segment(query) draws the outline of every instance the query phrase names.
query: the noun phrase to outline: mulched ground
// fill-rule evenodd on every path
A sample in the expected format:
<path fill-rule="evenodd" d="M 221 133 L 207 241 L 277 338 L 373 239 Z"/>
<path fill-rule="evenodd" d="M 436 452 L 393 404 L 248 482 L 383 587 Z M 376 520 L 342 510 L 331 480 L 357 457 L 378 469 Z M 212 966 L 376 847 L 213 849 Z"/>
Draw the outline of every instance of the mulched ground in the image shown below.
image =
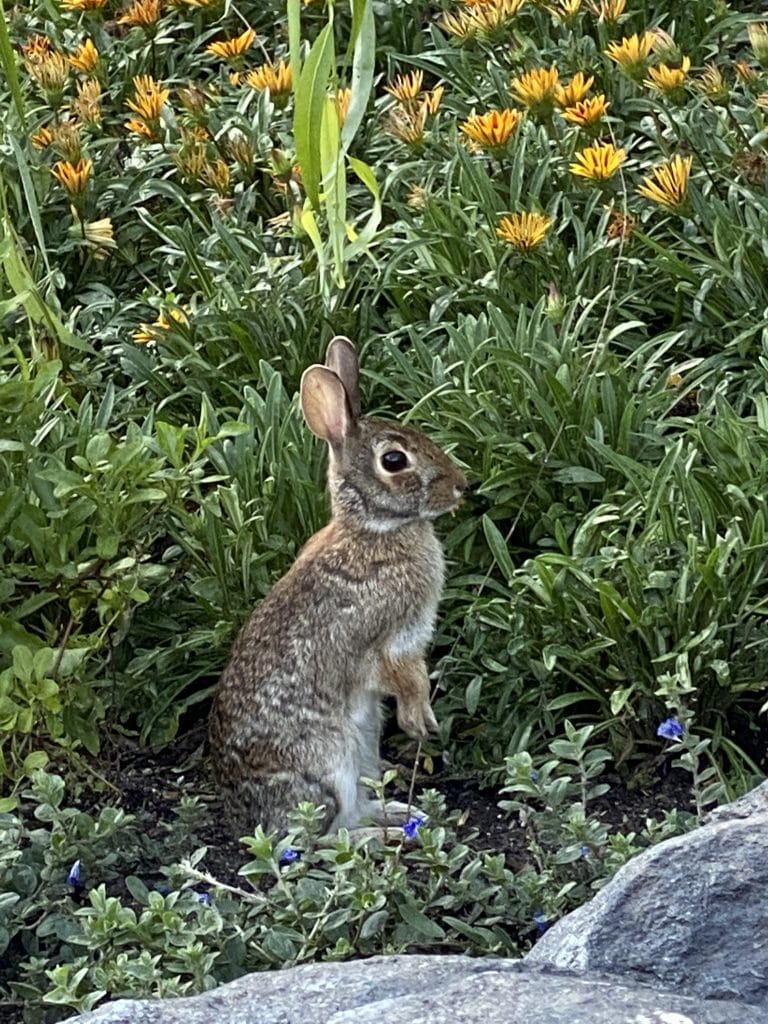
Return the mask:
<path fill-rule="evenodd" d="M 191 852 L 192 845 L 208 847 L 204 868 L 222 882 L 238 884 L 237 872 L 248 856 L 242 844 L 230 834 L 213 786 L 204 749 L 205 724 L 201 722 L 171 745 L 156 753 L 123 739 L 101 753 L 98 769 L 114 788 L 111 792 L 89 792 L 78 804 L 94 815 L 104 803 L 115 803 L 134 816 L 149 850 L 156 850 L 166 865 Z M 420 774 L 415 785 L 416 804 L 421 788 L 438 789 L 445 796 L 448 809 L 461 812 L 459 837 L 478 851 L 504 852 L 508 867 L 517 871 L 528 863 L 525 834 L 514 819 L 498 810 L 499 793 L 496 789 L 480 787 L 476 779 L 460 777 L 439 770 L 434 774 Z M 648 817 L 660 818 L 667 809 L 691 810 L 689 777 L 683 772 L 672 772 L 643 789 L 628 788 L 619 778 L 605 777 L 611 788 L 609 795 L 593 804 L 593 810 L 605 824 L 622 831 L 641 832 Z M 184 843 L 186 849 L 179 849 L 179 828 L 169 834 L 169 825 L 175 818 L 174 812 L 183 796 L 198 796 L 206 811 L 193 822 L 194 843 Z M 414 763 L 384 743 L 384 758 L 399 769 L 400 778 L 410 783 Z M 160 867 L 160 861 L 154 866 L 148 863 L 142 879 L 151 884 L 152 872 Z M 392 796 L 405 800 L 406 788 Z"/>

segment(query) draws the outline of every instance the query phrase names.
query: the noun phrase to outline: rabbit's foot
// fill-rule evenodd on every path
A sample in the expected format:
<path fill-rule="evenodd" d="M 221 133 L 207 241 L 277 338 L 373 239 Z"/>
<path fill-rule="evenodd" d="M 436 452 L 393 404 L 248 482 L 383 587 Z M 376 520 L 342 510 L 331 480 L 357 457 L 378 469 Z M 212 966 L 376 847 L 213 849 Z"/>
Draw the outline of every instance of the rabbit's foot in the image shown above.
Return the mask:
<path fill-rule="evenodd" d="M 384 802 L 372 799 L 368 802 L 361 815 L 361 820 L 369 820 L 378 825 L 394 828 L 398 830 L 414 817 L 425 821 L 427 816 L 417 807 L 400 801 L 393 800 Z"/>
<path fill-rule="evenodd" d="M 418 702 L 408 701 L 401 698 L 398 702 L 397 709 L 397 716 L 398 724 L 405 733 L 415 739 L 420 740 L 427 738 L 430 732 L 437 732 L 438 724 L 428 700 Z"/>

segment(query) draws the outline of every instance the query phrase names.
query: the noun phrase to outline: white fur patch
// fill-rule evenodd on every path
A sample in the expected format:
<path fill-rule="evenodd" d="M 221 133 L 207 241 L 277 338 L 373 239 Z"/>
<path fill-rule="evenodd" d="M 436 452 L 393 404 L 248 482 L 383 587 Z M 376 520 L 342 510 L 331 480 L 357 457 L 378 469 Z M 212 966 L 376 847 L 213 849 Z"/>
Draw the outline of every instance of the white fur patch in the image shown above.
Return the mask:
<path fill-rule="evenodd" d="M 394 659 L 401 657 L 419 656 L 423 655 L 432 637 L 436 615 L 436 610 L 426 609 L 422 618 L 410 624 L 398 632 L 393 638 L 386 650 L 387 655 Z"/>
<path fill-rule="evenodd" d="M 335 773 L 335 783 L 339 799 L 339 811 L 331 830 L 341 827 L 353 828 L 358 825 L 368 801 L 368 795 L 359 784 L 360 777 L 379 778 L 380 701 L 375 693 L 361 692 L 350 710 L 351 735 L 347 746 L 339 752 L 339 759 Z"/>

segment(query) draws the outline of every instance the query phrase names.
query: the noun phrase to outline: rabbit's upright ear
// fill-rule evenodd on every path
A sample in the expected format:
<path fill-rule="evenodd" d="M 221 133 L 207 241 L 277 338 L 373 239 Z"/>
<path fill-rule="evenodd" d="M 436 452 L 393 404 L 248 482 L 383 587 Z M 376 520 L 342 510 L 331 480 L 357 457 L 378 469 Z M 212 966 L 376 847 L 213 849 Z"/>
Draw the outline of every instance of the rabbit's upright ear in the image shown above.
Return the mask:
<path fill-rule="evenodd" d="M 335 373 L 341 381 L 347 394 L 350 411 L 355 422 L 361 417 L 361 407 L 359 387 L 359 361 L 355 346 L 346 336 L 335 336 L 327 346 L 325 365 Z"/>
<path fill-rule="evenodd" d="M 314 365 L 304 371 L 301 379 L 300 390 L 301 407 L 306 423 L 314 434 L 334 446 L 341 445 L 346 437 L 354 428 L 355 422 L 350 407 L 347 391 L 339 376 L 326 366 Z"/>

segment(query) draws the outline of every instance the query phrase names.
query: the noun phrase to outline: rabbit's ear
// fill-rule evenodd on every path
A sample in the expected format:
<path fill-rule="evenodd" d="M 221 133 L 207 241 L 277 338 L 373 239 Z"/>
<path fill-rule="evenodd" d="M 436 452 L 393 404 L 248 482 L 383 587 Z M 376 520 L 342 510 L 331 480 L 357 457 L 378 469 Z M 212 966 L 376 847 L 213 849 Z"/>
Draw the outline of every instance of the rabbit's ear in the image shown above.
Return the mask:
<path fill-rule="evenodd" d="M 335 336 L 327 346 L 325 365 L 336 374 L 341 381 L 347 394 L 350 411 L 355 422 L 361 417 L 361 406 L 359 388 L 359 363 L 355 345 L 345 336 Z"/>
<path fill-rule="evenodd" d="M 303 372 L 300 388 L 301 406 L 306 423 L 314 434 L 334 446 L 340 445 L 353 429 L 355 423 L 350 408 L 347 392 L 339 376 L 327 367 L 314 364 Z"/>

